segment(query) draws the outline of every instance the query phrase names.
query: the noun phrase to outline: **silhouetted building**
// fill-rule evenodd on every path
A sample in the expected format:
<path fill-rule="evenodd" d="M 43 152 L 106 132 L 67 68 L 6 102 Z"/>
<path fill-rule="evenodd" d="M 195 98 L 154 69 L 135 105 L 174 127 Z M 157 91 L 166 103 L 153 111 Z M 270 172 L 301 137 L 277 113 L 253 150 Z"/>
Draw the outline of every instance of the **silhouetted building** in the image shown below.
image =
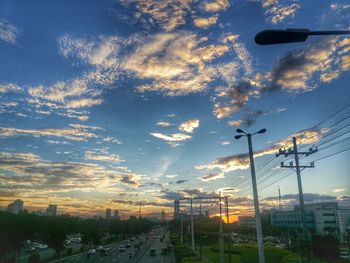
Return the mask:
<path fill-rule="evenodd" d="M 111 210 L 109 207 L 107 210 L 106 208 L 106 213 L 105 217 L 106 219 L 110 219 L 111 217 Z"/>
<path fill-rule="evenodd" d="M 20 199 L 15 200 L 13 203 L 12 203 L 8 205 L 7 210 L 7 211 L 12 213 L 17 214 L 23 210 L 23 206 L 24 202 Z"/>
<path fill-rule="evenodd" d="M 166 221 L 166 215 L 164 210 L 162 211 L 161 212 L 161 221 Z"/>
<path fill-rule="evenodd" d="M 57 205 L 54 205 L 50 204 L 46 210 L 46 215 L 51 216 L 56 216 L 57 214 Z"/>
<path fill-rule="evenodd" d="M 120 219 L 119 212 L 119 210 L 114 210 L 114 216 L 112 216 L 116 219 Z"/>
<path fill-rule="evenodd" d="M 174 214 L 173 218 L 175 219 L 179 219 L 180 217 L 180 201 L 178 200 L 174 200 Z"/>

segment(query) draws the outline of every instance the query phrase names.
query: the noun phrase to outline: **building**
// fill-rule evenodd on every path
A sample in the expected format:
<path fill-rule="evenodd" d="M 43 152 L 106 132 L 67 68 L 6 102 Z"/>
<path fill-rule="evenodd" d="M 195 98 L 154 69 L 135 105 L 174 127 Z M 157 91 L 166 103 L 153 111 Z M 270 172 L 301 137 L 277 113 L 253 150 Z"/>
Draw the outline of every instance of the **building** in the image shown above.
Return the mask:
<path fill-rule="evenodd" d="M 238 224 L 240 225 L 255 226 L 255 217 L 253 216 L 238 216 Z"/>
<path fill-rule="evenodd" d="M 164 221 L 162 222 L 166 221 L 166 215 L 164 210 L 162 210 L 161 213 L 161 221 Z"/>
<path fill-rule="evenodd" d="M 50 204 L 46 210 L 46 215 L 49 216 L 56 216 L 57 214 L 57 205 L 54 205 Z"/>
<path fill-rule="evenodd" d="M 7 211 L 12 213 L 17 214 L 23 210 L 23 208 L 24 202 L 20 199 L 15 200 L 13 203 L 12 203 L 8 205 L 7 210 Z"/>
<path fill-rule="evenodd" d="M 339 209 L 337 202 L 321 202 L 319 203 L 306 204 L 305 206 L 306 224 L 307 228 L 319 235 L 323 235 L 332 234 L 337 235 L 340 239 L 347 235 L 349 235 L 350 219 L 350 209 Z M 296 205 L 293 210 L 285 211 L 271 211 L 270 216 L 271 221 L 271 225 L 280 227 L 293 228 L 301 228 L 300 206 Z"/>
<path fill-rule="evenodd" d="M 206 210 L 205 213 L 205 217 L 208 218 L 209 218 L 210 214 L 209 210 Z"/>
<path fill-rule="evenodd" d="M 178 200 L 174 200 L 174 214 L 173 218 L 175 219 L 179 219 L 180 217 L 180 201 Z"/>
<path fill-rule="evenodd" d="M 120 219 L 119 212 L 119 210 L 114 210 L 114 213 L 113 218 L 116 219 Z"/>
<path fill-rule="evenodd" d="M 110 219 L 111 217 L 111 213 L 112 213 L 110 208 L 106 209 L 106 212 L 105 217 L 106 219 Z"/>

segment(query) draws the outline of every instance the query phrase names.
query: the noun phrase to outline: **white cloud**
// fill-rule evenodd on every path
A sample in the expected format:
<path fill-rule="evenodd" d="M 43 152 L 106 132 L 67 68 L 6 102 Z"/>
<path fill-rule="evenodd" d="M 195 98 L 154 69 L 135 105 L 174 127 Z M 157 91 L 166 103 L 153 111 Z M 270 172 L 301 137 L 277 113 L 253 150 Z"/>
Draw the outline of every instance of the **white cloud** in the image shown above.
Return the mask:
<path fill-rule="evenodd" d="M 6 83 L 4 84 L 0 84 L 0 95 L 1 93 L 14 92 L 20 92 L 24 90 L 15 84 L 11 83 Z"/>
<path fill-rule="evenodd" d="M 346 188 L 337 188 L 333 189 L 333 192 L 338 193 L 346 191 Z"/>
<path fill-rule="evenodd" d="M 102 152 L 90 151 L 85 151 L 85 159 L 88 160 L 101 161 L 106 162 L 119 163 L 124 161 L 119 155 L 113 154 L 103 154 Z"/>
<path fill-rule="evenodd" d="M 195 119 L 191 119 L 184 122 L 180 124 L 179 129 L 181 131 L 189 133 L 193 133 L 194 130 L 199 127 L 200 122 L 199 120 L 194 118 Z"/>
<path fill-rule="evenodd" d="M 1 20 L 0 21 L 0 39 L 11 44 L 16 44 L 19 33 L 19 30 L 13 25 L 7 21 L 3 19 Z"/>
<path fill-rule="evenodd" d="M 195 26 L 201 28 L 206 28 L 212 25 L 216 24 L 217 20 L 218 20 L 217 16 L 213 16 L 206 18 L 198 17 L 193 20 Z"/>
<path fill-rule="evenodd" d="M 230 4 L 228 0 L 216 0 L 212 1 L 209 1 L 204 3 L 203 6 L 204 11 L 209 12 L 216 12 L 220 11 L 225 10 L 230 6 Z"/>
<path fill-rule="evenodd" d="M 165 134 L 162 133 L 149 133 L 154 137 L 163 140 L 169 144 L 174 147 L 180 145 L 177 143 L 182 142 L 188 140 L 192 138 L 193 137 L 189 135 L 184 133 Z"/>
<path fill-rule="evenodd" d="M 160 121 L 155 124 L 158 126 L 165 127 L 169 127 L 173 125 L 169 122 L 164 121 Z"/>

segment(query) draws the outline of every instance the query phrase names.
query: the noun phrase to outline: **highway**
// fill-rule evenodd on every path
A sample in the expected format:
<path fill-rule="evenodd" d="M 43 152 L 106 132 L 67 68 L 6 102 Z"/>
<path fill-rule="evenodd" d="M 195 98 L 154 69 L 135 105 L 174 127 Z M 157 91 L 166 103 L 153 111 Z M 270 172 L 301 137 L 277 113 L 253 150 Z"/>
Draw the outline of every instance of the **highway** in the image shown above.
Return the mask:
<path fill-rule="evenodd" d="M 88 256 L 86 252 L 75 255 L 57 260 L 51 262 L 58 263 L 107 263 L 111 262 L 120 263 L 163 263 L 175 263 L 175 259 L 172 252 L 168 252 L 166 256 L 161 254 L 162 247 L 165 247 L 170 244 L 169 233 L 164 229 L 160 230 L 157 230 L 157 232 L 165 233 L 165 237 L 163 241 L 160 241 L 159 235 L 146 234 L 142 235 L 144 241 L 140 249 L 135 249 L 135 242 L 130 242 L 130 248 L 126 248 L 126 252 L 120 252 L 118 248 L 121 244 L 125 244 L 127 240 L 120 241 L 120 242 L 105 246 L 105 248 L 111 248 L 111 254 L 107 256 L 104 256 L 98 251 L 93 255 Z M 155 256 L 150 256 L 149 249 L 154 247 L 156 250 Z"/>

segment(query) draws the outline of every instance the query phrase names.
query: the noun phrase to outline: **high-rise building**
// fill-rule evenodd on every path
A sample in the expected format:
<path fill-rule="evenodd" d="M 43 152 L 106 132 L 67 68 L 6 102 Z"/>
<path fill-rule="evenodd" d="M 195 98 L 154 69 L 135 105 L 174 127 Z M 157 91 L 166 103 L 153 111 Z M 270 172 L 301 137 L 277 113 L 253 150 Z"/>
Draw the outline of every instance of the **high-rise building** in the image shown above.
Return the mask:
<path fill-rule="evenodd" d="M 15 200 L 13 203 L 12 203 L 8 205 L 7 210 L 9 212 L 17 214 L 23 210 L 23 206 L 24 202 L 20 199 Z"/>
<path fill-rule="evenodd" d="M 51 216 L 56 216 L 57 214 L 57 205 L 55 205 L 49 204 L 48 208 L 46 210 L 46 215 Z"/>
<path fill-rule="evenodd" d="M 180 201 L 178 200 L 174 200 L 174 219 L 179 219 L 180 217 Z"/>
<path fill-rule="evenodd" d="M 106 217 L 105 215 L 106 219 L 110 219 L 111 217 L 111 209 L 109 208 L 107 209 L 106 210 Z"/>
<path fill-rule="evenodd" d="M 114 210 L 114 218 L 116 219 L 120 219 L 119 214 L 119 210 Z"/>
<path fill-rule="evenodd" d="M 161 213 L 161 221 L 166 221 L 166 215 L 164 210 L 162 210 Z"/>

